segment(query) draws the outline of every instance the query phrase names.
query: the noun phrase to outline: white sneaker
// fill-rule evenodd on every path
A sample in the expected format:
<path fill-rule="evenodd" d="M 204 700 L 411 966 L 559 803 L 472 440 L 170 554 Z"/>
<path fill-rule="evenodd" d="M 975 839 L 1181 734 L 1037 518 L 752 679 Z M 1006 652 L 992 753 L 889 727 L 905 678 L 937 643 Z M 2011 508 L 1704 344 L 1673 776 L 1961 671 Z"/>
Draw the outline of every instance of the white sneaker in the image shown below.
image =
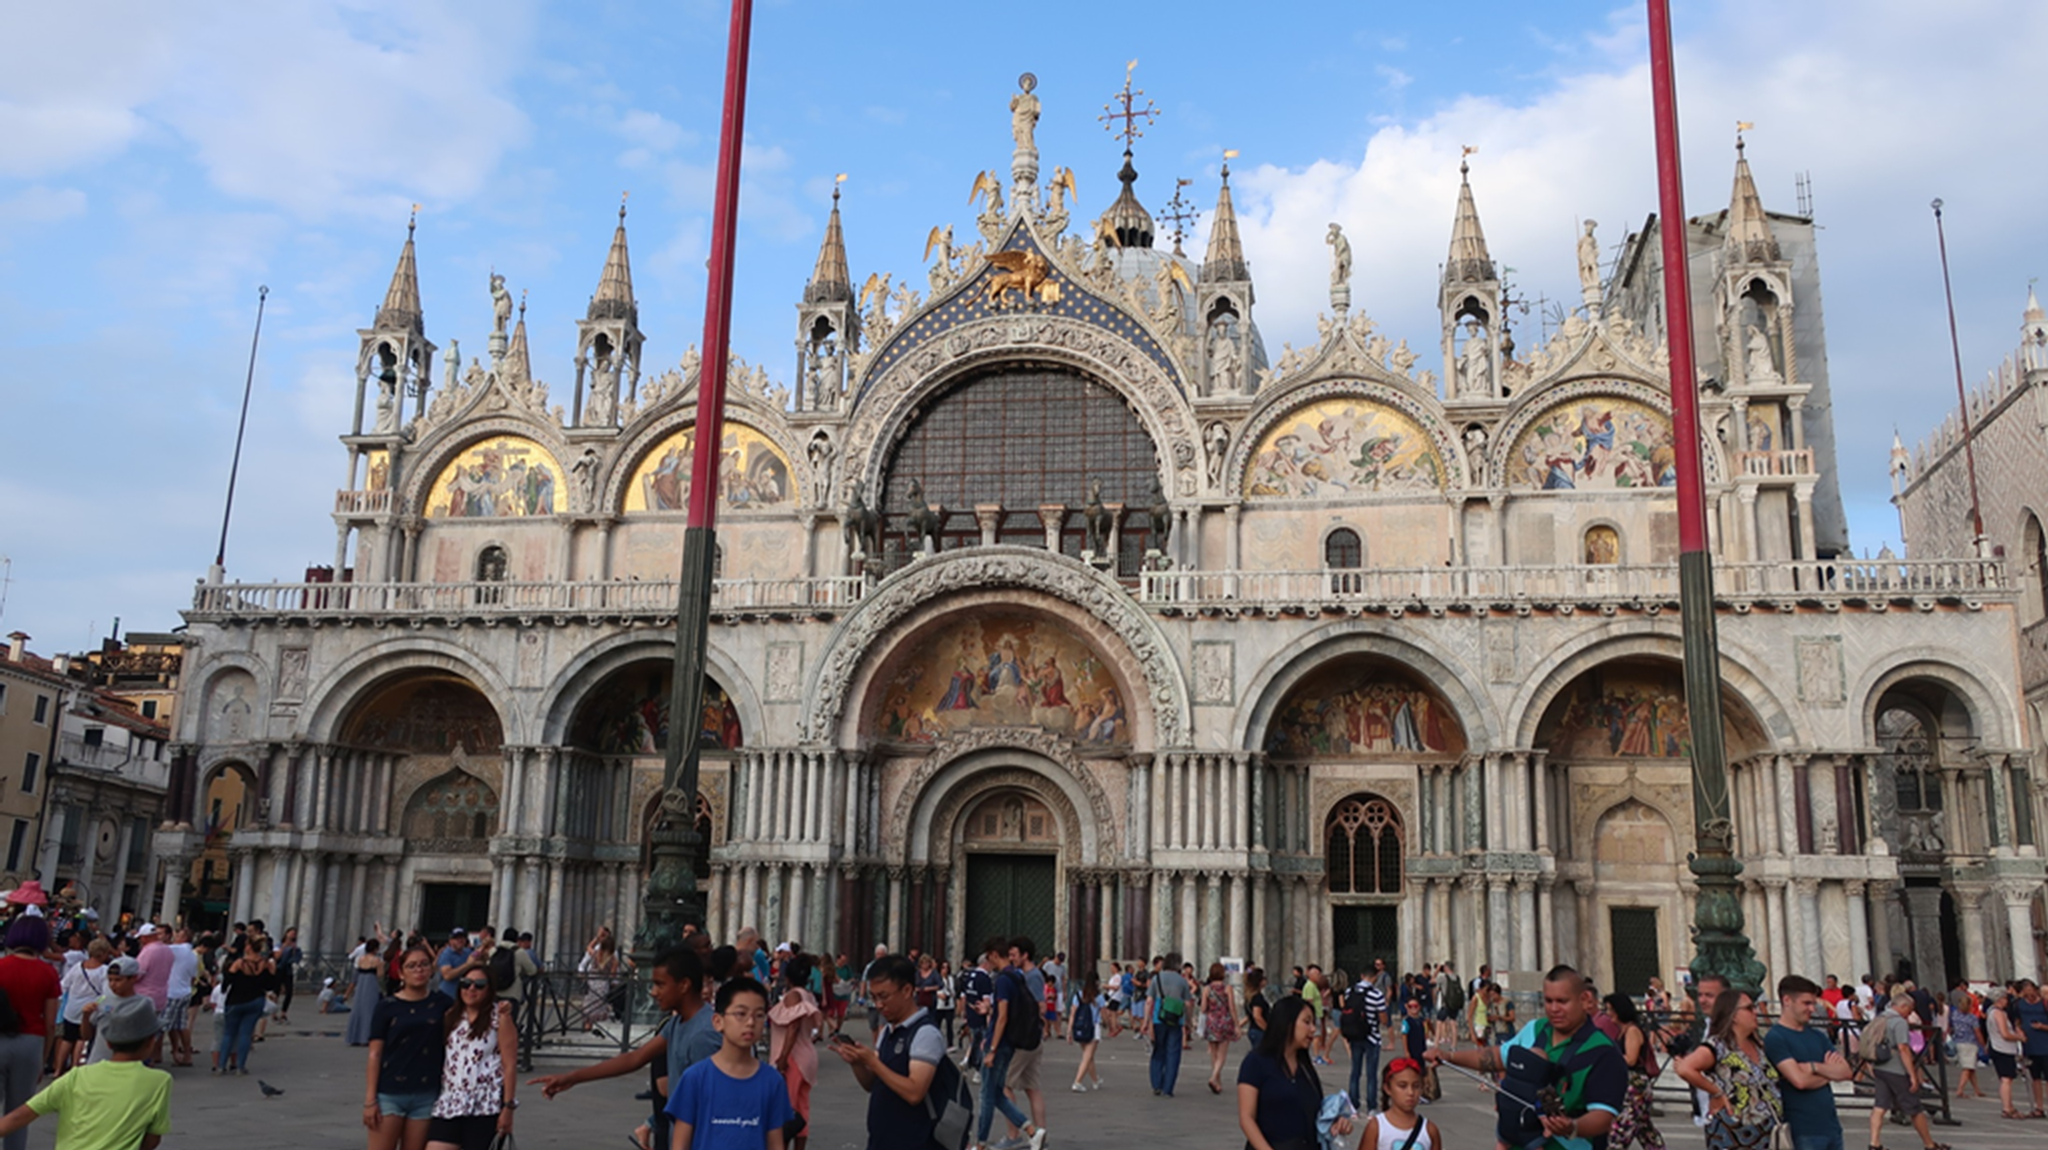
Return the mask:
<path fill-rule="evenodd" d="M 1028 1138 L 1029 1150 L 1043 1150 L 1046 1142 L 1048 1133 L 1044 1127 L 1037 1127 Z"/>
<path fill-rule="evenodd" d="M 1076 1081 L 1070 1085 L 1071 1092 L 1080 1093 L 1087 1091 L 1081 1082 Z"/>

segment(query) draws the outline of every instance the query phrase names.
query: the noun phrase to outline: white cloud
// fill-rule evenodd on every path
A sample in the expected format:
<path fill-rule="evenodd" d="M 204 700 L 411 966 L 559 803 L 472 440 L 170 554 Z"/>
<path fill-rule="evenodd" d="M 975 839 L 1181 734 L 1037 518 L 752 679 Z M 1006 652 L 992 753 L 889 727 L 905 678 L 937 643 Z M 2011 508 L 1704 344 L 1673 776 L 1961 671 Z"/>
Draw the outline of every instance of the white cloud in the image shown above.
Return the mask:
<path fill-rule="evenodd" d="M 76 188 L 52 188 L 38 183 L 25 188 L 14 195 L 0 200 L 0 233 L 23 226 L 52 224 L 83 214 L 87 205 L 86 193 Z"/>
<path fill-rule="evenodd" d="M 90 45 L 90 50 L 16 50 L 0 80 L 0 175 L 44 176 L 106 158 L 151 135 L 153 123 L 190 146 L 212 182 L 225 192 L 310 216 L 399 209 L 411 198 L 451 201 L 476 195 L 505 151 L 525 139 L 528 121 L 505 92 L 527 39 L 526 4 L 498 5 L 485 24 L 470 9 L 445 3 L 365 1 L 339 10 L 296 4 L 202 7 L 131 4 L 12 5 L 0 19 L 0 31 L 11 45 Z"/>

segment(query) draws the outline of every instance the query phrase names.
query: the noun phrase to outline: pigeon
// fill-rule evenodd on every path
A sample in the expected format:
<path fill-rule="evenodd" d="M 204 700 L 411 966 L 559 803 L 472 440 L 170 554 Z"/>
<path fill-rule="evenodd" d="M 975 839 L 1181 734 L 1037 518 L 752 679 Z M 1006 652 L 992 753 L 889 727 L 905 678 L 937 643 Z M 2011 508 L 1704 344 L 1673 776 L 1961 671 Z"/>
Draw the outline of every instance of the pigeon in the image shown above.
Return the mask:
<path fill-rule="evenodd" d="M 286 1091 L 274 1087 L 262 1080 L 258 1080 L 258 1084 L 262 1094 L 267 1099 L 282 1096 Z"/>

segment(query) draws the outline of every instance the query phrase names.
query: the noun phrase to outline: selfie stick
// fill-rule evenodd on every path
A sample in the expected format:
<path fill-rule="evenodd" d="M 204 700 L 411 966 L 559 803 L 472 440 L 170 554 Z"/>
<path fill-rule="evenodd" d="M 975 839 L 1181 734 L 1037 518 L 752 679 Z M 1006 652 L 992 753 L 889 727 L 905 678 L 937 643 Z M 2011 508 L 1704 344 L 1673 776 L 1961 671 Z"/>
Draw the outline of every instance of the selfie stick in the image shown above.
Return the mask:
<path fill-rule="evenodd" d="M 1471 1071 L 1446 1059 L 1437 1063 L 1439 1067 L 1451 1069 L 1463 1076 L 1502 1096 L 1532 1112 L 1540 1112 L 1539 1106 L 1506 1089 L 1503 1084 L 1493 1079 Z"/>

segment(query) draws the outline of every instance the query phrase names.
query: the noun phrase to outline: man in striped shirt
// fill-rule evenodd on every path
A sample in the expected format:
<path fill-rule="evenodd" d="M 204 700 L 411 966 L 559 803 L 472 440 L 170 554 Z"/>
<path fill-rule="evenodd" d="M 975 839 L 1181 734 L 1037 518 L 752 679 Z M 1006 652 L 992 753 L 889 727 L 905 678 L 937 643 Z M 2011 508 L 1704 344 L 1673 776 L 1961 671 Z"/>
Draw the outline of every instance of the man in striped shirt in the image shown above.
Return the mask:
<path fill-rule="evenodd" d="M 1354 1105 L 1367 1114 L 1377 1111 L 1381 1040 L 1389 1006 L 1387 997 L 1368 972 L 1362 972 L 1357 980 L 1343 995 L 1339 1031 L 1349 1044 L 1351 1056 L 1349 1094 Z M 1366 1094 L 1360 1095 L 1361 1072 L 1364 1077 Z"/>

